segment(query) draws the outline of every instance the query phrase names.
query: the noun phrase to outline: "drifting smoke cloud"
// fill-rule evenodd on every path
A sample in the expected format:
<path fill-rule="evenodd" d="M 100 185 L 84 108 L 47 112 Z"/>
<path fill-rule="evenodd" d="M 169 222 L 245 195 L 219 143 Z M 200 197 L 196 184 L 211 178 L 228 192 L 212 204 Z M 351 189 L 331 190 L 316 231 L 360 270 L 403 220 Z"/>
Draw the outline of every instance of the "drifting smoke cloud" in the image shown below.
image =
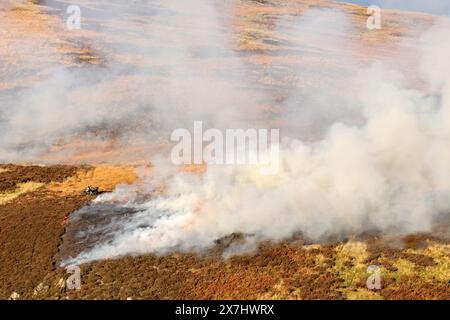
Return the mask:
<path fill-rule="evenodd" d="M 83 140 L 100 140 L 112 133 L 116 139 L 128 145 L 143 139 L 150 141 L 158 137 L 167 137 L 174 128 L 190 126 L 194 120 L 201 119 L 210 126 L 228 128 L 240 125 L 238 110 L 252 107 L 254 99 L 242 93 L 245 89 L 245 69 L 232 49 L 230 33 L 221 24 L 216 13 L 227 9 L 228 2 L 223 3 L 198 0 L 187 2 L 181 1 L 142 1 L 132 6 L 127 6 L 121 1 L 99 1 L 93 7 L 83 6 L 85 2 L 80 0 L 71 3 L 81 6 L 83 28 L 99 31 L 107 40 L 93 44 L 83 43 L 92 47 L 92 54 L 99 54 L 105 65 L 97 66 L 85 65 L 81 68 L 65 68 L 56 63 L 44 71 L 49 73 L 45 80 L 32 87 L 19 88 L 12 92 L 0 92 L 0 133 L 2 137 L 0 144 L 1 162 L 18 161 L 35 161 L 55 143 L 69 142 L 81 136 Z M 17 51 L 23 56 L 39 61 L 41 57 L 32 45 L 21 44 Z M 208 57 L 227 60 L 227 71 L 217 65 L 204 66 L 208 61 Z M 148 15 L 152 21 L 151 25 L 139 22 L 140 14 Z M 140 31 L 131 34 L 130 29 Z M 87 39 L 78 39 L 81 43 Z"/>
<path fill-rule="evenodd" d="M 275 176 L 261 176 L 258 166 L 209 166 L 204 174 L 169 174 L 158 177 L 158 164 L 154 170 L 159 181 L 165 181 L 164 193 L 155 195 L 148 201 L 136 201 L 134 190 L 119 188 L 114 194 L 99 196 L 95 205 L 109 202 L 112 197 L 134 199 L 121 206 L 139 209 L 139 213 L 109 226 L 110 241 L 100 244 L 63 263 L 81 263 L 92 260 L 153 252 L 166 253 L 175 250 L 194 250 L 208 248 L 217 240 L 234 233 L 242 234 L 250 240 L 244 246 L 253 248 L 259 240 L 282 240 L 299 233 L 312 240 L 319 240 L 371 231 L 403 233 L 430 231 L 437 216 L 450 214 L 450 181 L 447 176 L 450 169 L 450 63 L 445 57 L 450 56 L 450 46 L 443 41 L 450 30 L 445 20 L 420 37 L 422 79 L 429 86 L 422 90 L 411 88 L 401 73 L 381 64 L 375 64 L 344 80 L 346 84 L 352 85 L 345 99 L 331 94 L 317 102 L 317 91 L 296 93 L 286 102 L 286 111 L 301 118 L 307 113 L 301 108 L 313 108 L 318 105 L 321 111 L 334 110 L 351 110 L 326 116 L 326 128 L 321 127 L 322 137 L 308 141 L 297 138 L 283 138 L 280 154 L 280 172 Z M 336 23 L 328 26 L 334 30 L 346 30 L 348 24 L 339 17 Z M 302 21 L 315 26 L 318 21 L 310 17 Z M 307 119 L 322 123 L 318 113 Z M 149 188 L 156 187 L 154 180 L 146 179 Z M 333 45 L 333 50 L 345 47 L 345 43 Z M 351 122 L 346 113 L 359 119 Z M 316 34 L 316 42 L 321 43 L 320 34 Z M 232 252 L 240 252 L 239 248 L 232 248 Z M 340 106 L 350 100 L 351 105 Z M 295 110 L 296 100 L 300 111 Z"/>

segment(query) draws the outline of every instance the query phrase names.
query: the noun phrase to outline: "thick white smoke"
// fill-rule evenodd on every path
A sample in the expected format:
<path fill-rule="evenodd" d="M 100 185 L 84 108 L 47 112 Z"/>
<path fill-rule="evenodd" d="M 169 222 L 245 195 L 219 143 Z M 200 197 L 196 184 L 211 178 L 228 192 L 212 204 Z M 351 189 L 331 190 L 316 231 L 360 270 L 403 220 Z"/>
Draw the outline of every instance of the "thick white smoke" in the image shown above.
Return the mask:
<path fill-rule="evenodd" d="M 340 114 L 326 128 L 323 138 L 310 141 L 286 137 L 282 141 L 279 173 L 272 176 L 261 176 L 258 166 L 209 166 L 204 174 L 186 174 L 167 175 L 163 194 L 155 194 L 148 202 L 127 202 L 123 207 L 137 207 L 140 211 L 121 225 L 111 224 L 111 240 L 101 244 L 64 263 L 80 263 L 92 260 L 153 252 L 164 253 L 174 250 L 188 250 L 203 249 L 213 245 L 214 241 L 234 233 L 242 234 L 248 238 L 250 247 L 258 240 L 282 240 L 299 233 L 311 240 L 317 240 L 365 232 L 401 233 L 430 231 L 437 216 L 450 214 L 450 148 L 450 61 L 444 57 L 450 56 L 450 48 L 445 39 L 450 31 L 448 22 L 444 21 L 420 37 L 421 76 L 424 83 L 423 90 L 412 87 L 403 75 L 390 66 L 375 64 L 361 70 L 350 79 L 348 90 L 361 123 L 345 123 Z M 332 95 L 320 104 L 335 110 L 347 107 L 339 105 L 343 100 Z M 111 197 L 121 197 L 124 189 L 119 189 L 112 195 L 101 196 L 95 201 L 98 205 L 109 202 Z M 295 102 L 288 99 L 289 111 Z M 148 184 L 155 186 L 153 180 L 147 180 Z"/>
<path fill-rule="evenodd" d="M 149 145 L 157 138 L 168 137 L 174 128 L 190 126 L 194 120 L 201 119 L 210 126 L 221 127 L 239 126 L 240 118 L 238 112 L 255 104 L 255 98 L 245 93 L 245 67 L 232 49 L 232 31 L 222 25 L 217 13 L 227 9 L 231 3 L 197 0 L 188 2 L 176 0 L 162 1 L 141 1 L 128 5 L 122 1 L 96 1 L 94 7 L 89 1 L 79 0 L 70 3 L 81 7 L 82 29 L 77 39 L 77 31 L 67 31 L 61 32 L 71 41 L 78 41 L 81 48 L 91 48 L 90 54 L 99 57 L 100 65 L 84 65 L 74 68 L 61 66 L 60 60 L 68 58 L 62 53 L 56 53 L 55 61 L 41 70 L 37 61 L 44 60 L 46 54 L 35 48 L 36 43 L 13 38 L 12 44 L 21 60 L 19 68 L 29 67 L 28 72 L 38 75 L 45 74 L 31 87 L 26 86 L 0 92 L 0 144 L 1 162 L 20 161 L 38 162 L 49 149 L 56 144 L 62 144 L 75 153 L 80 144 L 70 144 L 78 139 L 86 142 L 107 140 L 112 136 L 126 147 L 144 141 Z M 5 73 L 0 76 L 2 82 L 14 81 L 13 77 Z M 63 5 L 60 29 L 64 27 L 67 16 Z M 22 73 L 10 64 L 11 74 Z M 93 33 L 92 39 L 84 35 L 84 31 Z M 138 160 L 131 153 L 128 160 Z M 0 28 L 5 27 L 0 20 Z"/>

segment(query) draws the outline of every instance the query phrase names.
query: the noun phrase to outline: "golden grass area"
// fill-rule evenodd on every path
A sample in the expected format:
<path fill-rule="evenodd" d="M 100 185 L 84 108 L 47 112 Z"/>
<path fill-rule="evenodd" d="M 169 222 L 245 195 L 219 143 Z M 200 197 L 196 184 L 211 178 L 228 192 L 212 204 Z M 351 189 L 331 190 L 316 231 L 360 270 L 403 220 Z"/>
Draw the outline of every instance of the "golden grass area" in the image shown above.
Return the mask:
<path fill-rule="evenodd" d="M 92 262 L 81 266 L 82 286 L 80 291 L 67 290 L 64 286 L 67 273 L 55 263 L 68 215 L 91 201 L 93 196 L 84 195 L 83 191 L 88 185 L 98 186 L 101 191 L 113 191 L 118 184 L 139 183 L 136 158 L 142 162 L 150 153 L 148 143 L 125 146 L 108 141 L 101 143 L 76 137 L 72 141 L 53 146 L 45 159 L 58 163 L 126 163 L 131 165 L 103 165 L 88 167 L 74 167 L 72 171 L 61 168 L 0 168 L 5 187 L 0 194 L 0 298 L 33 299 L 206 299 L 450 299 L 450 243 L 427 240 L 423 246 L 394 248 L 387 245 L 375 251 L 372 239 L 342 243 L 305 245 L 293 241 L 262 245 L 259 251 L 251 255 L 237 256 L 224 260 L 219 252 L 196 254 L 187 253 L 158 256 L 150 254 L 142 256 Z M 242 52 L 245 64 L 265 66 L 247 83 L 249 92 L 260 85 L 275 85 L 291 90 L 292 79 L 282 71 L 303 68 L 320 71 L 325 66 L 335 71 L 345 67 L 327 58 L 326 48 L 308 46 L 308 30 L 291 33 L 280 29 L 278 21 L 300 18 L 309 9 L 340 8 L 350 19 L 357 33 L 341 36 L 346 45 L 343 49 L 356 61 L 370 61 L 374 58 L 393 57 L 397 51 L 414 52 L 413 36 L 433 21 L 433 16 L 417 13 L 402 13 L 392 10 L 384 10 L 382 30 L 368 31 L 366 27 L 367 14 L 364 7 L 325 0 L 272 0 L 268 1 L 237 1 L 230 20 L 230 28 L 237 34 L 235 48 Z M 110 51 L 102 44 L 113 43 L 118 46 L 141 45 L 143 49 L 158 45 L 151 37 L 134 37 L 132 23 L 111 21 L 114 27 L 128 35 L 126 39 L 101 31 L 83 30 L 66 33 L 64 21 L 56 15 L 46 14 L 32 1 L 26 1 L 12 9 L 0 11 L 0 60 L 5 62 L 0 68 L 0 89 L 11 89 L 34 85 L 48 65 L 81 66 L 88 64 L 126 63 L 136 67 L 165 67 L 166 60 L 154 60 L 153 56 Z M 108 103 L 134 90 L 134 84 L 148 80 L 143 75 L 106 80 L 92 91 L 108 93 L 88 95 L 84 99 L 93 104 Z M 369 265 L 380 266 L 383 289 L 370 291 L 366 286 Z M 198 65 L 226 70 L 231 61 L 221 58 L 198 59 Z M 320 72 L 311 72 L 294 87 L 317 86 L 324 80 Z M 179 170 L 202 174 L 205 166 L 187 166 Z M 403 68 L 410 70 L 413 54 L 402 59 Z M 152 170 L 144 161 L 139 173 L 150 174 Z M 269 69 L 280 70 L 281 77 L 265 71 Z M 275 116 L 280 106 L 270 104 Z M 145 17 L 151 31 L 151 19 Z M 2 72 L 6 65 L 12 72 Z M 80 149 L 80 153 L 65 152 Z M 161 147 L 156 145 L 155 150 L 161 152 Z"/>
<path fill-rule="evenodd" d="M 343 294 L 346 299 L 383 299 L 383 289 L 400 290 L 407 285 L 412 287 L 413 298 L 414 296 L 414 286 L 419 293 L 421 287 L 437 287 L 447 288 L 447 293 L 443 292 L 444 296 L 449 293 L 450 269 L 450 245 L 430 241 L 426 247 L 421 249 L 404 248 L 393 254 L 390 248 L 386 248 L 386 253 L 379 260 L 379 264 L 367 261 L 369 250 L 367 244 L 362 242 L 350 242 L 345 244 L 337 245 L 335 249 L 336 253 L 336 257 L 335 264 L 330 270 L 343 280 L 339 289 Z M 369 290 L 363 286 L 369 276 L 368 271 L 369 265 L 379 266 L 382 283 L 382 291 Z"/>
<path fill-rule="evenodd" d="M 68 33 L 64 21 L 54 14 L 45 14 L 38 0 L 29 1 L 16 1 L 4 10 L 0 10 L 0 59 L 4 62 L 0 69 L 12 68 L 16 71 L 12 77 L 9 72 L 3 72 L 0 78 L 0 89 L 11 89 L 34 85 L 42 80 L 43 69 L 59 64 L 67 66 L 78 66 L 82 64 L 100 64 L 101 60 L 95 51 L 87 44 L 79 44 L 78 37 L 87 36 L 95 38 L 93 31 L 81 30 L 77 32 Z M 30 56 L 36 57 L 30 60 Z M 23 72 L 31 70 L 35 72 Z"/>
<path fill-rule="evenodd" d="M 43 183 L 34 182 L 30 181 L 32 182 L 21 183 L 17 185 L 15 189 L 6 191 L 0 193 L 0 205 L 3 205 L 9 202 L 26 193 L 35 191 L 44 185 Z"/>
<path fill-rule="evenodd" d="M 223 259 L 221 253 L 224 248 L 221 243 L 211 250 L 199 254 L 181 253 L 160 256 L 149 254 L 142 256 L 92 262 L 80 266 L 82 274 L 82 287 L 80 291 L 67 290 L 63 285 L 68 274 L 54 263 L 64 234 L 67 215 L 89 202 L 92 198 L 81 193 L 87 185 L 99 186 L 101 190 L 112 191 L 117 184 L 139 183 L 138 174 L 151 174 L 152 167 L 117 166 L 107 165 L 95 167 L 33 167 L 29 169 L 9 165 L 0 175 L 8 175 L 9 180 L 22 179 L 25 174 L 29 182 L 17 182 L 14 189 L 4 191 L 0 196 L 0 241 L 4 248 L 0 255 L 0 277 L 11 281 L 0 281 L 0 298 L 8 298 L 15 292 L 14 299 L 255 299 L 450 299 L 450 243 L 426 238 L 417 246 L 410 246 L 399 237 L 397 243 L 405 243 L 402 247 L 393 247 L 387 242 L 380 245 L 374 237 L 361 241 L 350 241 L 343 243 L 305 245 L 301 239 L 277 243 L 263 243 L 256 253 Z M 368 268 L 371 264 L 380 267 L 382 290 L 371 290 L 367 288 L 366 281 L 370 275 Z M 201 171 L 202 166 L 183 169 L 195 173 Z M 51 180 L 45 180 L 42 175 L 51 176 Z"/>
<path fill-rule="evenodd" d="M 61 195 L 73 195 L 78 194 L 84 190 L 87 186 L 98 186 L 101 191 L 111 192 L 119 184 L 139 184 L 143 181 L 139 181 L 137 170 L 142 175 L 146 176 L 150 175 L 153 170 L 151 166 L 137 166 L 139 167 L 122 165 L 98 165 L 100 166 L 79 169 L 75 175 L 62 182 L 54 182 L 46 185 L 47 190 L 58 193 Z M 179 172 L 200 173 L 198 174 L 204 173 L 206 169 L 206 165 L 187 165 L 179 168 Z"/>
<path fill-rule="evenodd" d="M 239 58 L 253 70 L 244 90 L 250 95 L 258 92 L 261 86 L 274 86 L 276 101 L 264 103 L 259 107 L 271 110 L 274 125 L 283 125 L 282 108 L 277 101 L 283 101 L 287 93 L 298 87 L 317 87 L 329 81 L 322 76 L 324 68 L 331 72 L 340 72 L 348 66 L 340 60 L 332 59 L 328 48 L 314 42 L 308 30 L 285 31 L 282 26 L 285 19 L 301 21 L 303 15 L 310 10 L 331 8 L 344 13 L 356 31 L 348 35 L 337 32 L 330 35 L 345 44 L 341 48 L 349 58 L 344 60 L 369 62 L 394 56 L 398 50 L 404 54 L 399 67 L 411 73 L 411 63 L 415 63 L 412 36 L 419 34 L 418 26 L 429 25 L 433 16 L 417 13 L 400 13 L 391 9 L 383 12 L 383 29 L 369 31 L 366 27 L 367 13 L 365 7 L 326 0 L 272 0 L 267 1 L 236 1 L 232 11 L 223 13 L 228 15 L 224 21 L 230 21 L 225 27 L 233 32 L 233 48 L 244 54 Z M 57 65 L 68 67 L 80 67 L 99 64 L 106 67 L 119 64 L 134 66 L 137 70 L 148 67 L 163 70 L 170 65 L 166 59 L 157 58 L 153 55 L 144 54 L 148 48 L 159 46 L 152 35 L 153 27 L 162 28 L 160 33 L 171 32 L 165 26 L 141 16 L 147 26 L 141 30 L 137 30 L 135 19 L 116 21 L 92 21 L 105 23 L 105 30 L 111 27 L 121 32 L 114 33 L 86 28 L 67 32 L 65 21 L 56 14 L 47 14 L 45 1 L 42 6 L 17 0 L 18 5 L 13 9 L 0 11 L 0 59 L 4 60 L 9 72 L 0 72 L 0 89 L 12 89 L 33 86 L 45 78 L 47 72 Z M 111 138 L 94 142 L 84 138 L 75 136 L 55 145 L 38 159 L 54 163 L 136 163 L 161 146 L 154 146 L 155 142 L 133 142 L 128 145 L 111 143 Z M 114 75 L 91 88 L 90 92 L 72 92 L 70 98 L 85 99 L 87 104 L 127 104 L 120 98 L 125 97 L 141 83 L 159 81 L 158 77 L 163 77 L 152 72 L 133 75 Z M 209 70 L 227 70 L 235 64 L 234 58 L 218 57 L 201 58 L 201 54 L 194 62 Z M 137 50 L 112 50 L 107 43 L 113 43 L 118 47 L 136 46 Z M 297 70 L 311 70 L 307 76 L 297 77 Z M 95 3 L 91 0 L 84 0 L 87 8 Z M 126 31 L 126 38 L 120 35 Z M 143 119 L 142 124 L 150 120 Z M 258 110 L 256 117 L 261 117 Z M 29 59 L 31 55 L 36 59 Z"/>
<path fill-rule="evenodd" d="M 53 273 L 48 275 L 40 285 L 48 288 L 44 296 L 56 298 L 83 299 L 103 298 L 108 299 L 304 299 L 439 299 L 450 299 L 450 291 L 448 280 L 448 245 L 435 243 L 420 253 L 432 260 L 435 265 L 427 266 L 412 262 L 407 263 L 401 258 L 390 257 L 387 260 L 398 268 L 390 271 L 381 266 L 381 290 L 367 289 L 366 282 L 370 274 L 367 269 L 374 262 L 365 261 L 370 251 L 366 243 L 360 242 L 352 242 L 328 246 L 316 245 L 314 249 L 297 245 L 291 242 L 263 245 L 258 252 L 251 255 L 235 256 L 227 260 L 215 257 L 189 254 L 173 254 L 160 257 L 151 254 L 138 257 L 128 257 L 115 260 L 105 260 L 81 265 L 82 279 L 82 287 L 80 291 L 62 291 L 58 285 L 65 276 L 64 269 L 58 269 Z M 406 252 L 407 250 L 399 250 L 399 254 Z"/>
<path fill-rule="evenodd" d="M 78 170 L 76 174 L 62 182 L 51 183 L 45 187 L 49 190 L 58 193 L 61 195 L 68 195 L 79 194 L 89 185 L 98 186 L 101 191 L 113 191 L 116 185 L 121 184 L 133 184 L 137 179 L 136 168 L 131 166 L 112 166 L 106 165 L 90 168 L 82 169 Z"/>

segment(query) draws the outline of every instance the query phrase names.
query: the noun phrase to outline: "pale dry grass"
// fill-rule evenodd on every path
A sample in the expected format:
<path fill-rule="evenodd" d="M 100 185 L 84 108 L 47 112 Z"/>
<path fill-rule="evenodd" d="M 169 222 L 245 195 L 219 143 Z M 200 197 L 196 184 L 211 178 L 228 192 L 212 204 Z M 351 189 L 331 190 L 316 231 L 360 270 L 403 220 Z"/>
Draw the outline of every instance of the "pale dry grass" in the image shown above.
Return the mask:
<path fill-rule="evenodd" d="M 405 258 L 396 256 L 385 256 L 380 259 L 380 272 L 383 279 L 391 279 L 395 280 L 391 287 L 397 287 L 406 279 L 415 279 L 422 285 L 427 283 L 433 285 L 446 284 L 450 278 L 450 246 L 447 244 L 438 244 L 436 243 L 422 249 L 405 249 L 402 253 L 428 257 L 433 259 L 436 264 L 424 265 L 411 261 Z M 343 280 L 339 289 L 346 299 L 356 300 L 365 299 L 363 300 L 383 299 L 383 294 L 380 292 L 366 289 L 363 285 L 369 276 L 367 270 L 369 263 L 365 260 L 368 256 L 367 244 L 359 242 L 348 242 L 350 243 L 338 245 L 335 249 L 336 259 L 333 266 L 329 270 Z M 323 260 L 319 255 L 316 260 L 316 265 L 320 265 Z M 391 265 L 393 268 L 386 268 L 385 265 Z"/>
<path fill-rule="evenodd" d="M 383 300 L 383 297 L 375 291 L 371 291 L 367 289 L 360 288 L 353 291 L 348 291 L 346 294 L 346 298 L 349 300 Z"/>
<path fill-rule="evenodd" d="M 0 193 L 0 205 L 3 205 L 8 203 L 15 199 L 21 195 L 30 192 L 34 191 L 38 189 L 42 186 L 43 186 L 43 183 L 31 182 L 25 182 L 27 183 L 22 183 L 17 185 L 17 187 L 13 190 Z"/>
<path fill-rule="evenodd" d="M 444 283 L 450 281 L 450 245 L 446 244 L 437 244 L 426 248 L 428 249 L 423 250 L 422 254 L 426 255 L 433 258 L 436 263 L 436 266 L 426 266 L 421 274 L 424 279 L 428 281 L 438 280 Z"/>
<path fill-rule="evenodd" d="M 270 291 L 259 295 L 256 300 L 285 300 L 283 299 L 297 300 L 301 299 L 301 291 L 298 289 L 292 291 L 288 290 L 287 289 L 283 279 L 282 279 L 274 285 Z"/>

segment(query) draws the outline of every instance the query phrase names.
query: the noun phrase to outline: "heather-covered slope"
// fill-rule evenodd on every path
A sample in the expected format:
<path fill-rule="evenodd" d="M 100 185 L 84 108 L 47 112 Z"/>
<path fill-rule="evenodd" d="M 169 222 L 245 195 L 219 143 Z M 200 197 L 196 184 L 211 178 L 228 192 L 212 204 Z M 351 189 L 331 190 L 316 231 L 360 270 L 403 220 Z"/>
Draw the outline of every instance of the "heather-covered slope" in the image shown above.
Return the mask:
<path fill-rule="evenodd" d="M 242 235 L 233 234 L 218 240 L 210 249 L 196 253 L 176 252 L 165 255 L 149 254 L 96 261 L 81 265 L 82 290 L 67 290 L 64 283 L 69 274 L 59 265 L 61 259 L 87 245 L 74 237 L 81 228 L 90 228 L 89 221 L 73 226 L 69 216 L 95 198 L 82 192 L 88 185 L 99 186 L 101 191 L 112 192 L 117 185 L 139 183 L 138 176 L 152 175 L 151 157 L 167 148 L 167 129 L 180 124 L 167 115 L 191 120 L 189 112 L 177 112 L 176 103 L 206 92 L 206 96 L 194 101 L 201 107 L 188 109 L 194 118 L 217 101 L 218 119 L 224 118 L 227 102 L 234 102 L 234 91 L 227 91 L 231 85 L 245 94 L 248 109 L 239 104 L 238 112 L 251 124 L 281 127 L 288 132 L 306 139 L 315 139 L 324 132 L 310 130 L 309 122 L 285 113 L 292 100 L 300 105 L 317 102 L 302 98 L 302 93 L 313 93 L 317 100 L 328 95 L 344 101 L 347 94 L 357 90 L 343 81 L 376 61 L 392 65 L 403 74 L 410 88 L 422 89 L 425 85 L 418 75 L 418 38 L 437 18 L 429 14 L 384 10 L 382 30 L 366 29 L 367 12 L 364 7 L 325 0 L 302 0 L 232 1 L 232 6 L 223 5 L 218 21 L 198 21 L 190 16 L 178 19 L 172 10 L 163 6 L 133 7 L 124 5 L 125 1 L 81 0 L 83 22 L 81 30 L 68 31 L 65 26 L 65 2 L 56 0 L 1 2 L 0 14 L 0 163 L 15 163 L 0 166 L 0 298 L 45 299 L 434 299 L 450 299 L 450 261 L 449 222 L 445 217 L 433 227 L 433 232 L 407 235 L 361 234 L 348 236 L 343 240 L 314 243 L 298 234 L 282 242 L 261 242 L 256 251 L 223 259 L 223 253 L 242 240 Z M 368 290 L 369 265 L 380 266 L 382 290 Z M 167 77 L 182 94 L 164 90 Z M 311 23 L 311 13 L 326 12 L 317 23 Z M 203 174 L 206 168 L 188 167 L 183 170 Z M 177 70 L 179 58 L 189 66 L 188 70 Z M 203 34 L 212 24 L 212 34 Z M 189 78 L 190 71 L 198 76 Z M 321 120 L 328 120 L 326 112 Z"/>

